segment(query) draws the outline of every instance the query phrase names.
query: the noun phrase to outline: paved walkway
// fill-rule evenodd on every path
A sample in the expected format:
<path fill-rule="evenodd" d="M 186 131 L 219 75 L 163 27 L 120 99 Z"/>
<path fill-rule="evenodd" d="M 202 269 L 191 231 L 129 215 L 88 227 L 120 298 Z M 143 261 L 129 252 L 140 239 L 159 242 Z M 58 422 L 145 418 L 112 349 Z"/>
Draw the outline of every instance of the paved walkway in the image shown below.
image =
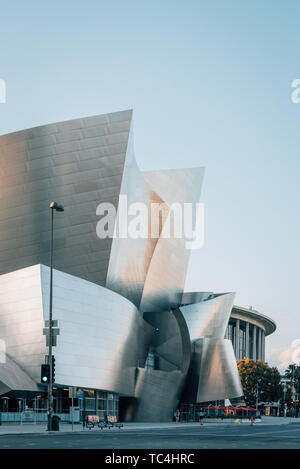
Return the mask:
<path fill-rule="evenodd" d="M 59 434 L 72 433 L 72 431 L 77 433 L 86 432 L 117 432 L 131 430 L 142 430 L 182 428 L 187 428 L 198 427 L 200 423 L 194 422 L 185 423 L 183 422 L 178 423 L 172 422 L 159 422 L 157 423 L 125 423 L 123 428 L 112 428 L 110 429 L 106 428 L 102 430 L 96 426 L 95 428 L 89 429 L 85 428 L 84 431 L 81 424 L 74 424 L 73 429 L 71 424 L 61 422 Z M 0 425 L 0 435 L 17 434 L 46 434 L 53 433 L 58 434 L 58 432 L 47 432 L 46 428 L 47 424 L 43 423 L 32 424 L 26 423 L 28 424 L 6 424 Z M 262 421 L 253 424 L 257 426 L 274 425 L 284 425 L 296 423 L 300 423 L 300 418 L 268 417 L 262 417 Z M 204 426 L 214 427 L 238 425 L 238 421 L 234 420 L 230 422 L 212 419 L 208 420 L 204 420 Z M 246 421 L 240 424 L 243 426 L 250 425 L 250 421 Z"/>

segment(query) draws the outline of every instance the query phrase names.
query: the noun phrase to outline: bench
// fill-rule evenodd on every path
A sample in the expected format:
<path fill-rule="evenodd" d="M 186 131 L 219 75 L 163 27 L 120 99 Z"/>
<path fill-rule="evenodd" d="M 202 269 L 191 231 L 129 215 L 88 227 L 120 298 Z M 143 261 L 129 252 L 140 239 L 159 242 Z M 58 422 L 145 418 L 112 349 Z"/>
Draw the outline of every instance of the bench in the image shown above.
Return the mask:
<path fill-rule="evenodd" d="M 90 429 L 93 428 L 94 428 L 96 422 L 97 423 L 99 424 L 99 416 L 95 415 L 88 415 L 87 421 L 86 423 L 86 427 Z"/>
<path fill-rule="evenodd" d="M 108 423 L 101 421 L 103 422 L 99 422 L 98 425 L 98 427 L 102 429 L 107 428 L 112 428 L 113 426 L 113 424 L 109 422 Z"/>
<path fill-rule="evenodd" d="M 109 429 L 114 427 L 119 428 L 119 429 L 123 427 L 123 423 L 115 422 L 107 422 L 101 421 L 98 423 L 98 427 L 102 429 L 106 428 L 110 428 Z"/>
<path fill-rule="evenodd" d="M 108 415 L 107 420 L 100 420 L 99 416 L 97 415 L 88 415 L 86 423 L 86 428 L 91 429 L 95 427 L 96 424 L 101 430 L 105 428 L 111 429 L 113 427 L 121 429 L 123 427 L 123 423 L 117 422 L 117 420 L 116 416 L 109 416 Z"/>

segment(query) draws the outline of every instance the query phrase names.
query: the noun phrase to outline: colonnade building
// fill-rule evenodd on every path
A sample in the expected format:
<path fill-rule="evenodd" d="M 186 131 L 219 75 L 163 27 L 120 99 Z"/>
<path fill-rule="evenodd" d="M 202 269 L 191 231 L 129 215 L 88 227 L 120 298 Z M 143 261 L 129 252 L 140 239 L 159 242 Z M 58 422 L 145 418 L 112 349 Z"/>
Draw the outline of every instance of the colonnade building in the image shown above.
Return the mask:
<path fill-rule="evenodd" d="M 272 319 L 251 308 L 245 308 L 234 305 L 231 314 L 224 338 L 230 339 L 233 345 L 235 355 L 237 360 L 245 358 L 250 358 L 256 361 L 259 360 L 265 361 L 265 337 L 273 333 L 276 329 L 276 324 Z"/>

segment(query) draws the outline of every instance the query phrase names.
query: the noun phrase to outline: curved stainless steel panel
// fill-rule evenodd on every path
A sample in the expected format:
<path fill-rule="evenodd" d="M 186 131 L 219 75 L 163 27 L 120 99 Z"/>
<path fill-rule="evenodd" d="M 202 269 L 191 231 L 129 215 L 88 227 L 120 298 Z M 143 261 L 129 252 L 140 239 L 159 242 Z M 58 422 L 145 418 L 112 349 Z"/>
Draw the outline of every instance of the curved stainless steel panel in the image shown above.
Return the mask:
<path fill-rule="evenodd" d="M 186 247 L 186 237 L 165 239 L 162 235 L 163 219 L 158 222 L 158 238 L 133 239 L 129 238 L 99 239 L 96 233 L 97 216 L 96 208 L 100 202 L 111 202 L 118 208 L 119 195 L 126 195 L 128 204 L 142 202 L 149 209 L 152 202 L 165 203 L 167 214 L 173 203 L 195 203 L 199 201 L 204 169 L 200 168 L 141 172 L 135 161 L 133 146 L 132 110 L 48 125 L 0 137 L 0 171 L 2 178 L 0 194 L 0 321 L 0 339 L 5 340 L 8 357 L 7 365 L 0 365 L 0 393 L 12 389 L 35 390 L 40 379 L 40 365 L 48 351 L 42 333 L 49 306 L 49 276 L 50 222 L 49 201 L 57 200 L 65 206 L 64 216 L 55 216 L 55 258 L 53 314 L 59 325 L 60 332 L 54 352 L 56 360 L 56 384 L 111 391 L 135 398 L 136 407 L 130 418 L 137 420 L 171 420 L 186 381 L 184 395 L 188 402 L 202 402 L 242 396 L 242 392 L 231 341 L 224 339 L 235 293 L 217 294 L 210 292 L 183 292 L 190 251 Z M 158 369 L 143 369 L 149 350 L 157 357 Z M 274 326 L 267 318 L 263 318 L 264 324 L 273 332 Z M 147 222 L 150 230 L 151 211 Z"/>
<path fill-rule="evenodd" d="M 54 353 L 56 360 L 56 384 L 106 390 L 134 396 L 136 367 L 145 362 L 153 332 L 153 327 L 143 320 L 140 313 L 130 301 L 107 289 L 87 281 L 56 270 L 54 270 L 53 281 L 53 316 L 57 320 L 60 331 Z M 43 334 L 44 320 L 48 319 L 49 301 L 49 267 L 38 265 L 0 276 L 0 323 L 1 339 L 5 341 L 7 353 L 37 384 L 40 380 L 40 366 L 43 362 L 47 351 Z"/>
<path fill-rule="evenodd" d="M 224 338 L 230 315 L 235 295 L 235 293 L 228 293 L 226 294 L 218 295 L 211 299 L 208 299 L 201 302 L 179 307 L 186 321 L 192 341 L 201 337 Z"/>
<path fill-rule="evenodd" d="M 186 247 L 187 238 L 183 234 L 183 238 L 177 238 L 172 235 L 169 239 L 161 237 L 159 238 L 152 256 L 144 286 L 142 299 L 140 307 L 141 311 L 165 311 L 172 307 L 176 307 L 180 304 L 184 287 L 190 252 Z M 190 169 L 185 169 L 154 171 L 144 172 L 143 174 L 147 182 L 164 202 L 170 207 L 172 203 L 195 203 L 199 201 L 204 172 L 204 168 L 192 168 Z"/>
<path fill-rule="evenodd" d="M 198 294 L 195 292 L 188 295 L 183 295 L 182 301 L 189 301 L 194 298 L 203 298 L 203 300 L 195 304 L 188 304 L 179 308 L 185 318 L 193 344 L 193 357 L 184 393 L 184 402 L 205 402 L 243 396 L 241 385 L 235 357 L 231 341 L 224 339 L 233 304 L 235 293 L 217 294 Z"/>
<path fill-rule="evenodd" d="M 157 242 L 157 238 L 151 238 L 150 234 L 151 218 L 150 203 L 162 203 L 162 201 L 153 190 L 149 187 L 144 178 L 137 165 L 134 154 L 133 141 L 133 130 L 131 125 L 128 143 L 120 194 L 127 197 L 127 207 L 135 203 L 143 203 L 148 210 L 148 238 L 116 237 L 113 239 L 106 284 L 106 287 L 120 294 L 131 301 L 139 308 L 143 290 L 149 266 Z M 119 229 L 118 217 L 120 211 L 118 207 L 116 229 Z M 128 221 L 130 224 L 130 217 Z"/>
<path fill-rule="evenodd" d="M 156 368 L 165 371 L 170 371 L 175 369 L 180 370 L 184 373 L 187 373 L 190 365 L 191 353 L 191 348 L 189 332 L 182 314 L 179 309 L 173 309 L 170 311 L 151 313 L 144 313 L 144 319 L 152 325 L 155 330 L 151 344 L 150 349 L 156 358 Z"/>
<path fill-rule="evenodd" d="M 137 399 L 135 413 L 131 416 L 131 420 L 144 422 L 147 421 L 172 421 L 173 414 L 178 405 L 186 376 L 179 370 L 167 371 L 143 369 L 139 368 L 138 370 L 135 395 Z"/>
<path fill-rule="evenodd" d="M 182 306 L 190 304 L 198 303 L 208 299 L 210 297 L 214 298 L 215 294 L 212 292 L 184 292 L 181 299 L 181 306 Z"/>
<path fill-rule="evenodd" d="M 135 388 L 135 371 L 139 361 L 145 360 L 153 333 L 153 328 L 144 321 L 136 307 L 127 299 L 105 288 L 55 270 L 53 289 L 54 293 L 53 306 L 54 316 L 58 321 L 60 333 L 55 351 L 56 363 L 56 383 L 72 386 L 107 390 L 132 396 Z M 44 311 L 48 311 L 49 285 L 48 267 L 42 266 L 42 278 Z"/>
<path fill-rule="evenodd" d="M 14 360 L 12 360 L 10 356 L 6 354 L 6 359 L 5 363 L 0 363 L 0 395 L 5 394 L 12 390 L 33 391 L 38 391 L 38 387 L 34 381 L 25 372 Z"/>
<path fill-rule="evenodd" d="M 118 237 L 113 240 L 106 285 L 109 288 L 121 294 L 127 298 L 143 311 L 164 311 L 179 304 L 183 291 L 190 252 L 185 245 L 187 238 L 178 239 L 173 236 L 169 239 L 160 238 L 162 227 L 156 227 L 160 237 L 150 238 L 151 218 L 150 203 L 165 203 L 166 210 L 165 217 L 168 212 L 168 208 L 174 203 L 195 203 L 199 200 L 204 170 L 203 168 L 168 170 L 149 172 L 140 172 L 135 160 L 133 145 L 133 131 L 131 127 L 129 138 L 120 195 L 127 195 L 128 205 L 136 202 L 143 203 L 148 209 L 148 238 L 135 239 Z"/>
<path fill-rule="evenodd" d="M 98 239 L 95 227 L 100 218 L 96 215 L 96 208 L 100 202 L 112 202 L 117 208 L 120 194 L 129 196 L 128 202 L 144 202 L 149 207 L 151 202 L 171 204 L 175 202 L 198 202 L 204 169 L 198 168 L 140 173 L 136 164 L 133 151 L 132 110 L 114 113 L 57 123 L 0 136 L 0 155 L 2 183 L 0 193 L 0 274 L 17 270 L 32 265 L 40 264 L 48 265 L 50 256 L 50 222 L 49 201 L 57 200 L 65 206 L 64 216 L 55 216 L 55 267 L 60 270 L 109 288 L 123 295 L 143 310 L 164 310 L 180 304 L 189 256 L 184 239 L 117 239 L 112 242 L 112 238 Z"/>
<path fill-rule="evenodd" d="M 170 207 L 174 202 L 185 203 L 195 203 L 199 202 L 205 168 L 203 167 L 195 167 L 193 168 L 171 169 L 167 170 L 147 171 L 143 171 L 143 175 L 146 181 L 166 204 Z"/>
<path fill-rule="evenodd" d="M 189 369 L 191 357 L 191 347 L 188 329 L 181 312 L 175 309 L 169 312 L 155 313 L 145 313 L 144 317 L 155 329 L 150 349 L 155 356 L 156 365 L 157 369 L 152 370 L 139 368 L 138 371 L 135 391 L 136 403 L 135 409 L 130 409 L 126 417 L 136 421 L 168 421 L 172 420 L 173 414 L 178 405 L 186 377 Z"/>
<path fill-rule="evenodd" d="M 192 363 L 184 394 L 185 402 L 205 402 L 228 399 L 243 396 L 243 391 L 241 385 L 233 349 L 232 345 L 230 340 L 222 339 L 214 339 L 205 338 L 197 340 L 193 344 L 194 350 Z"/>
<path fill-rule="evenodd" d="M 0 136 L 1 187 L 0 194 L 0 274 L 14 271 L 29 266 L 39 264 L 49 265 L 50 255 L 50 220 L 49 201 L 58 200 L 65 208 L 64 214 L 55 216 L 55 228 L 54 232 L 55 254 L 54 262 L 57 269 L 101 285 L 105 285 L 112 239 L 98 239 L 96 232 L 96 225 L 100 218 L 96 214 L 96 208 L 100 202 L 111 202 L 117 207 L 132 116 L 132 110 L 72 120 L 48 125 Z"/>
<path fill-rule="evenodd" d="M 4 341 L 7 355 L 31 378 L 38 384 L 40 381 L 40 365 L 44 362 L 44 358 L 47 353 L 45 338 L 42 334 L 44 325 L 40 266 L 36 265 L 0 276 L 0 339 Z M 0 366 L 0 382 L 2 372 Z M 26 385 L 26 379 L 24 382 L 24 390 Z"/>

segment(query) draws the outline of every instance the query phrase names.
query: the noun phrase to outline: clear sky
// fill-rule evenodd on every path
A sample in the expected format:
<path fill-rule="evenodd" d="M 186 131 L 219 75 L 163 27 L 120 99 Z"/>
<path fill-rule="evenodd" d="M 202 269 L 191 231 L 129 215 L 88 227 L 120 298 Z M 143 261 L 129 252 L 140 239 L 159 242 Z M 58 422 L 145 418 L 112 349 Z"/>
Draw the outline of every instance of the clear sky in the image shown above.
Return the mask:
<path fill-rule="evenodd" d="M 300 2 L 296 0 L 62 0 L 0 0 L 0 78 L 7 82 L 7 103 L 0 105 L 0 134 L 62 120 L 134 108 L 136 157 L 141 169 L 152 169 L 200 166 L 206 167 L 202 199 L 206 209 L 205 244 L 203 249 L 193 252 L 187 280 L 187 290 L 237 291 L 236 304 L 255 308 L 274 319 L 278 326 L 277 332 L 267 339 L 267 361 L 282 366 L 290 359 L 292 341 L 300 338 L 300 310 L 298 297 L 300 254 L 299 190 L 300 106 L 291 102 L 291 82 L 300 76 Z"/>

